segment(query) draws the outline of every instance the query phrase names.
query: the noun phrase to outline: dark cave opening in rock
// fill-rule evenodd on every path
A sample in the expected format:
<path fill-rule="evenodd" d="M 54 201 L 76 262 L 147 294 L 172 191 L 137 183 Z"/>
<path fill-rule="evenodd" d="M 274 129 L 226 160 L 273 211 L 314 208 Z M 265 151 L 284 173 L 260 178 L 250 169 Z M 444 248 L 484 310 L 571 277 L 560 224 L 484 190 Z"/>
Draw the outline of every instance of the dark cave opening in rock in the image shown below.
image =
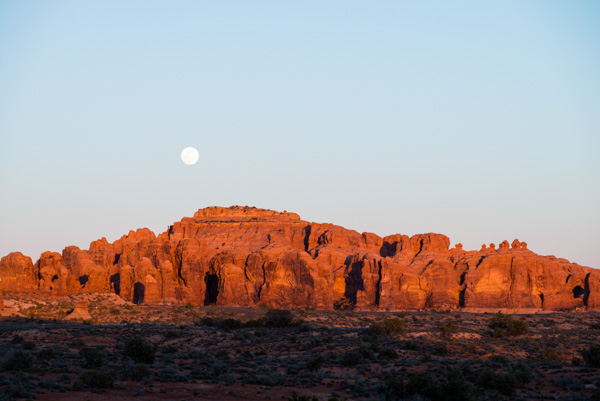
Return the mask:
<path fill-rule="evenodd" d="M 139 305 L 143 303 L 144 302 L 145 290 L 145 285 L 139 282 L 135 283 L 134 287 L 133 298 L 133 303 Z"/>
<path fill-rule="evenodd" d="M 89 280 L 89 276 L 87 275 L 83 275 L 79 277 L 78 280 L 81 286 L 81 288 L 85 288 L 86 285 Z"/>
<path fill-rule="evenodd" d="M 206 288 L 204 305 L 216 304 L 219 292 L 219 277 L 215 274 L 211 274 L 207 273 L 205 276 L 205 280 Z"/>
<path fill-rule="evenodd" d="M 466 288 L 459 292 L 459 307 L 465 307 L 465 296 Z"/>
<path fill-rule="evenodd" d="M 573 290 L 573 296 L 574 298 L 578 298 L 584 295 L 585 293 L 585 291 L 581 286 L 577 285 Z"/>
<path fill-rule="evenodd" d="M 110 283 L 111 287 L 116 295 L 120 295 L 120 273 L 117 273 L 110 276 Z"/>

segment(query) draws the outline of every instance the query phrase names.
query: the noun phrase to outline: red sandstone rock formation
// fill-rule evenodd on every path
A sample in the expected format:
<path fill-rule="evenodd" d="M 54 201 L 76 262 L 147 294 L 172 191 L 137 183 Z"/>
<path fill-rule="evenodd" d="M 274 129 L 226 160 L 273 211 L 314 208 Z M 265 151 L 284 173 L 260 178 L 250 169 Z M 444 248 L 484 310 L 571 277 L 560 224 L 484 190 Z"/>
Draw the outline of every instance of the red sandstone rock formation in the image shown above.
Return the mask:
<path fill-rule="evenodd" d="M 19 253 L 12 253 L 0 260 L 0 290 L 10 294 L 37 291 L 53 296 L 84 293 L 113 293 L 136 303 L 211 304 L 243 306 L 310 307 L 321 309 L 395 310 L 433 308 L 446 309 L 466 308 L 470 310 L 489 309 L 600 310 L 600 271 L 553 257 L 540 256 L 527 249 L 527 244 L 518 240 L 501 242 L 499 247 L 483 245 L 480 251 L 464 251 L 461 243 L 449 250 L 450 240 L 445 235 L 431 233 L 411 236 L 396 234 L 382 238 L 372 233 L 360 233 L 331 224 L 303 222 L 297 214 L 245 207 L 211 207 L 197 211 L 192 218 L 184 218 L 157 236 L 148 229 L 133 231 L 111 244 L 105 238 L 92 242 L 88 251 L 71 246 L 64 249 L 62 254 L 45 252 L 36 263 Z"/>
<path fill-rule="evenodd" d="M 89 304 L 87 300 L 80 300 L 75 306 L 72 312 L 67 315 L 63 320 L 75 320 L 79 319 L 84 320 L 90 320 L 91 316 L 89 313 Z"/>

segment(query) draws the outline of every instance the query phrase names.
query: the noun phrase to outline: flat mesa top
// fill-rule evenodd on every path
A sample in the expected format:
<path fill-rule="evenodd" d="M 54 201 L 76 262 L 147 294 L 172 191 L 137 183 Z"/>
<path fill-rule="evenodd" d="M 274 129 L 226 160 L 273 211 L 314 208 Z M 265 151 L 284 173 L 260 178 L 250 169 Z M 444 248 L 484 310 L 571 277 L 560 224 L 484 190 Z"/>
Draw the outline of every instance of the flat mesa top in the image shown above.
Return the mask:
<path fill-rule="evenodd" d="M 200 209 L 194 214 L 193 218 L 196 219 L 216 221 L 224 221 L 233 220 L 240 221 L 265 220 L 269 220 L 288 221 L 293 220 L 300 221 L 300 217 L 298 214 L 285 211 L 281 212 L 271 210 L 245 206 L 233 206 L 231 207 L 211 207 Z"/>

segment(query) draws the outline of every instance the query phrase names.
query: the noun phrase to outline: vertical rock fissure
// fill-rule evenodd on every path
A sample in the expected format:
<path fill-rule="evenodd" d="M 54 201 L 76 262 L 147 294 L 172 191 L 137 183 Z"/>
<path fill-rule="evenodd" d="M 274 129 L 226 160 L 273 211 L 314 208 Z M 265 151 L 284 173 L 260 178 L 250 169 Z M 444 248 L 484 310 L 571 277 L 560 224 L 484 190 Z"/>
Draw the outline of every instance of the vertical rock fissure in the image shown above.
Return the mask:
<path fill-rule="evenodd" d="M 183 267 L 183 254 L 179 260 L 177 272 L 178 276 L 185 286 L 187 287 L 187 283 L 185 278 L 184 278 L 182 273 Z"/>
<path fill-rule="evenodd" d="M 382 272 L 382 263 L 380 259 L 378 262 L 377 260 L 378 270 L 378 279 L 376 284 L 375 299 L 375 305 L 379 307 L 380 303 L 381 292 Z"/>
<path fill-rule="evenodd" d="M 515 280 L 514 270 L 513 269 L 514 257 L 511 259 L 509 271 L 510 276 L 510 280 L 511 280 L 509 289 L 508 294 L 508 306 L 511 307 L 513 306 L 513 296 L 512 298 L 513 291 L 513 287 Z"/>
<path fill-rule="evenodd" d="M 590 294 L 589 281 L 590 273 L 587 273 L 584 280 L 584 288 L 583 303 L 586 308 L 587 308 L 589 296 Z"/>
<path fill-rule="evenodd" d="M 260 301 L 260 300 L 262 289 L 266 282 L 266 271 L 265 266 L 266 262 L 262 264 L 263 278 L 263 280 L 258 289 L 257 294 L 257 300 Z"/>
<path fill-rule="evenodd" d="M 305 252 L 308 252 L 309 248 L 309 245 L 310 237 L 312 229 L 311 225 L 309 225 L 304 228 L 304 235 L 305 233 L 304 240 L 304 244 Z"/>

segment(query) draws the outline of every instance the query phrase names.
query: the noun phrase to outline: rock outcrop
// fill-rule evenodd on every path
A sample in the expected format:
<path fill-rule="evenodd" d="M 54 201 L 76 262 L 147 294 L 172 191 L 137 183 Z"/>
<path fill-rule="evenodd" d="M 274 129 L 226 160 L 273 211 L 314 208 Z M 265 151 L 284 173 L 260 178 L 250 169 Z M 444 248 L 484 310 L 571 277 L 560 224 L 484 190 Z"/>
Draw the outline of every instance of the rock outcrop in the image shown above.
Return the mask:
<path fill-rule="evenodd" d="M 90 320 L 91 316 L 89 313 L 89 304 L 87 300 L 81 300 L 75 305 L 74 309 L 62 320 Z"/>
<path fill-rule="evenodd" d="M 138 304 L 175 304 L 290 307 L 310 307 L 318 309 L 396 310 L 433 308 L 477 310 L 501 309 L 554 310 L 600 310 L 600 271 L 550 256 L 540 256 L 529 250 L 526 243 L 517 240 L 485 245 L 478 251 L 465 251 L 461 243 L 449 250 L 450 239 L 444 235 L 431 233 L 409 236 L 397 234 L 382 238 L 372 233 L 361 233 L 331 224 L 320 224 L 303 221 L 297 214 L 246 207 L 209 207 L 175 223 L 158 236 L 147 229 L 132 231 L 111 244 L 104 238 L 91 243 L 87 251 L 70 245 L 62 253 L 44 252 L 36 263 L 19 253 L 11 253 L 0 260 L 0 290 L 8 294 L 38 291 L 49 296 L 89 293 L 112 293 Z"/>

